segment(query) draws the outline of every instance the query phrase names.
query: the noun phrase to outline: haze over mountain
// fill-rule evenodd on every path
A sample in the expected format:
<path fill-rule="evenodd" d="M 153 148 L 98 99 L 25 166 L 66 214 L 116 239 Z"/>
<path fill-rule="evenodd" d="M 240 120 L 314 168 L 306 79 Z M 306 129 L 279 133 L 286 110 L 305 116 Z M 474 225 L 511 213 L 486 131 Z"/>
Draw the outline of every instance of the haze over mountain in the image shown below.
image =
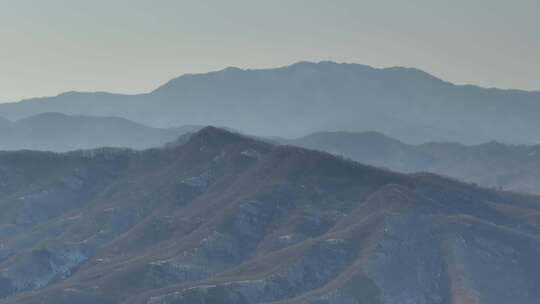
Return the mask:
<path fill-rule="evenodd" d="M 444 143 L 432 142 L 419 145 L 409 145 L 376 132 L 320 132 L 292 140 L 272 138 L 271 142 L 298 146 L 327 152 L 346 157 L 359 162 L 406 173 L 419 172 L 431 172 L 490 187 L 502 188 L 508 190 L 540 194 L 540 146 L 513 146 L 492 142 L 471 146 L 454 143 Z M 44 113 L 14 122 L 0 119 L 0 150 L 32 150 L 62 152 L 83 149 L 92 149 L 104 147 L 116 147 L 136 149 L 145 149 L 162 146 L 166 144 L 173 145 L 180 143 L 177 139 L 181 134 L 189 134 L 203 127 L 190 125 L 168 129 L 151 128 L 122 118 L 110 117 L 74 116 L 56 113 Z M 189 135 L 184 137 L 183 141 L 189 140 Z"/>
<path fill-rule="evenodd" d="M 507 143 L 540 143 L 540 92 L 492 89 L 451 84 L 417 69 L 399 67 L 379 69 L 357 64 L 338 64 L 333 62 L 301 63 L 275 69 L 247 70 L 232 68 L 206 74 L 184 75 L 170 81 L 150 93 L 138 95 L 125 95 L 100 92 L 96 93 L 69 92 L 54 97 L 36 98 L 14 103 L 0 105 L 0 116 L 14 120 L 45 112 L 57 112 L 79 115 L 118 116 L 155 127 L 170 127 L 183 124 L 208 125 L 224 125 L 250 134 L 278 136 L 300 136 L 319 131 L 360 131 L 375 130 L 409 143 L 421 143 L 429 141 L 453 141 L 465 143 L 478 143 L 494 140 Z"/>
<path fill-rule="evenodd" d="M 430 174 L 404 175 L 352 162 L 324 153 L 287 146 L 277 146 L 208 126 L 191 136 L 185 143 L 143 151 L 107 149 L 74 152 L 63 154 L 24 151 L 0 153 L 0 285 L 0 303 L 34 304 L 105 303 L 193 304 L 200 303 L 413 303 L 424 304 L 446 303 L 533 304 L 540 298 L 540 198 L 485 189 Z"/>
<path fill-rule="evenodd" d="M 43 113 L 13 122 L 0 118 L 0 150 L 19 150 L 24 149 L 54 151 L 66 151 L 104 147 L 120 147 L 138 149 L 144 149 L 159 146 L 174 140 L 181 134 L 199 129 L 200 127 L 187 125 L 182 127 L 166 129 L 151 128 L 122 118 L 114 117 L 72 116 L 58 113 Z"/>
<path fill-rule="evenodd" d="M 376 132 L 355 133 L 347 132 L 320 132 L 293 140 L 279 140 L 283 143 L 324 151 L 363 163 L 388 168 L 392 170 L 407 173 L 423 171 L 435 173 L 478 184 L 488 187 L 502 188 L 508 190 L 540 194 L 540 145 L 531 146 L 519 145 L 507 145 L 495 142 L 491 142 L 470 146 L 454 143 L 433 142 L 417 145 L 409 145 Z"/>

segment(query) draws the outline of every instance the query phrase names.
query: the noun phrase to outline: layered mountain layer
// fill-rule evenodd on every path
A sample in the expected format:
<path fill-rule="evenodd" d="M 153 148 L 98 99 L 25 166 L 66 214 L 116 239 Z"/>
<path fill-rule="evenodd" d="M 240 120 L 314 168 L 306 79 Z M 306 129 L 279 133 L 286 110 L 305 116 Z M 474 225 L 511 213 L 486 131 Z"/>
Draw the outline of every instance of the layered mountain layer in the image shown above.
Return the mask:
<path fill-rule="evenodd" d="M 206 127 L 182 143 L 144 151 L 104 149 L 63 153 L 29 152 L 0 152 L 0 295 L 3 303 L 282 303 L 536 303 L 540 295 L 540 197 L 484 189 L 431 174 L 400 174 L 350 161 L 325 153 L 288 146 L 276 146 L 216 128 Z"/>

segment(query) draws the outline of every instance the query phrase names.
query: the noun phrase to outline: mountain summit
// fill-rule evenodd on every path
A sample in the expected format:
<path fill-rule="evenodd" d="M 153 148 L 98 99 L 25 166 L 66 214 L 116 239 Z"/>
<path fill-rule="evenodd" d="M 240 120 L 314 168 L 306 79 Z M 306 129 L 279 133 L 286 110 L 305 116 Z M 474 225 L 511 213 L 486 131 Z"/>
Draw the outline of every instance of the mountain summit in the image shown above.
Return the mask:
<path fill-rule="evenodd" d="M 540 198 L 488 190 L 429 174 L 406 175 L 394 173 L 342 159 L 329 154 L 287 146 L 275 146 L 217 128 L 207 127 L 194 134 L 182 144 L 143 151 L 104 149 L 74 152 L 63 154 L 24 151 L 0 153 L 0 237 L 0 304 L 132 303 L 165 304 L 230 303 L 234 304 L 263 303 L 400 303 L 405 300 L 411 303 L 537 303 L 540 293 Z"/>
<path fill-rule="evenodd" d="M 540 143 L 540 121 L 537 116 L 540 111 L 540 93 L 514 90 L 487 89 L 468 85 L 462 86 L 449 83 L 417 69 L 396 67 L 379 69 L 357 64 L 340 64 L 332 62 L 302 62 L 288 66 L 272 69 L 246 70 L 231 68 L 216 72 L 184 75 L 170 81 L 150 93 L 137 95 L 125 95 L 105 93 L 72 93 L 51 97 L 26 100 L 16 103 L 0 105 L 0 116 L 13 120 L 45 112 L 59 112 L 78 115 L 117 116 L 156 127 L 168 127 L 184 124 L 207 125 L 223 125 L 252 134 L 284 136 L 300 136 L 319 131 L 358 131 L 375 130 L 406 142 L 419 143 L 430 141 L 455 141 L 465 143 L 477 143 L 492 140 L 515 143 Z"/>

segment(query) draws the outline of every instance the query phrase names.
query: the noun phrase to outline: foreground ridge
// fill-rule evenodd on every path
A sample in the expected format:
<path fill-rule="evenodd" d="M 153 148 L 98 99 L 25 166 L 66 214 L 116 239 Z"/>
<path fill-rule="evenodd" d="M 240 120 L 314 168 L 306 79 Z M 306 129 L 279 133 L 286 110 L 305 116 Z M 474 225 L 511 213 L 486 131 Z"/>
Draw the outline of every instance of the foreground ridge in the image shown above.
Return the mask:
<path fill-rule="evenodd" d="M 61 154 L 25 151 L 0 153 L 0 207 L 6 211 L 0 218 L 0 303 L 342 303 L 398 303 L 404 300 L 415 303 L 537 303 L 540 287 L 539 238 L 540 198 L 486 189 L 431 174 L 405 175 L 360 164 L 324 153 L 290 146 L 276 146 L 215 127 L 205 127 L 177 145 L 143 151 L 115 150 Z"/>

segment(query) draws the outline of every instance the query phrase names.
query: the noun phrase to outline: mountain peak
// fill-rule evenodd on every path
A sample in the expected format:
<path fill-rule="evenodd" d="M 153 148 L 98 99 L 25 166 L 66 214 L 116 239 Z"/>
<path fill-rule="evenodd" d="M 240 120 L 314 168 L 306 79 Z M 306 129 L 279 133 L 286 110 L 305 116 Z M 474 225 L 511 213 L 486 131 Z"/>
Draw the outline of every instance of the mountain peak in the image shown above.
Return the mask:
<path fill-rule="evenodd" d="M 61 96 L 27 100 L 33 102 L 0 105 L 0 116 L 14 120 L 45 112 L 61 112 L 77 115 L 108 116 L 120 116 L 152 127 L 170 127 L 180 124 L 226 125 L 236 129 L 256 134 L 286 137 L 299 137 L 317 130 L 338 130 L 357 131 L 370 129 L 379 131 L 407 143 L 423 143 L 429 141 L 456 141 L 474 145 L 492 138 L 504 143 L 539 143 L 540 139 L 538 132 L 530 132 L 539 128 L 540 95 L 523 91 L 490 90 L 471 86 L 453 85 L 418 69 L 402 67 L 378 68 L 352 63 L 338 63 L 330 61 L 312 62 L 303 61 L 288 66 L 266 69 L 248 69 L 228 68 L 221 71 L 198 74 L 187 74 L 171 80 L 150 93 L 130 95 L 99 93 L 67 93 Z M 323 119 L 316 119 L 321 113 L 325 114 Z M 485 126 L 480 131 L 479 125 Z"/>
<path fill-rule="evenodd" d="M 232 66 L 228 67 L 224 68 L 226 69 L 221 70 L 221 72 L 232 72 L 230 73 L 239 72 L 243 72 L 244 70 L 240 68 Z"/>
<path fill-rule="evenodd" d="M 229 131 L 225 129 L 212 126 L 207 126 L 196 132 L 192 135 L 188 142 L 193 144 L 216 145 L 218 146 L 231 144 L 233 143 L 237 143 L 248 140 L 253 140 L 248 137 L 234 132 Z"/>
<path fill-rule="evenodd" d="M 3 175 L 11 177 L 0 193 L 0 205 L 5 208 L 0 222 L 9 258 L 0 260 L 0 302 L 26 304 L 45 303 L 215 303 L 262 303 L 319 303 L 338 294 L 349 303 L 381 303 L 379 294 L 390 294 L 389 302 L 398 302 L 405 293 L 415 302 L 436 298 L 445 303 L 452 303 L 452 286 L 461 284 L 463 275 L 471 279 L 469 292 L 487 295 L 485 303 L 496 303 L 501 294 L 498 289 L 509 281 L 514 292 L 500 303 L 537 303 L 536 291 L 540 285 L 536 257 L 540 254 L 537 225 L 539 198 L 486 190 L 435 175 L 404 175 L 361 165 L 327 154 L 290 146 L 271 147 L 263 142 L 224 129 L 208 126 L 195 133 L 186 145 L 175 151 L 155 149 L 138 152 L 114 149 L 55 154 L 23 151 L 0 155 Z M 423 278 L 416 284 L 407 284 L 410 275 Z M 524 300 L 513 301 L 516 294 L 532 295 Z M 57 227 L 59 222 L 64 233 L 38 227 Z M 459 297 L 454 303 L 467 302 Z"/>

